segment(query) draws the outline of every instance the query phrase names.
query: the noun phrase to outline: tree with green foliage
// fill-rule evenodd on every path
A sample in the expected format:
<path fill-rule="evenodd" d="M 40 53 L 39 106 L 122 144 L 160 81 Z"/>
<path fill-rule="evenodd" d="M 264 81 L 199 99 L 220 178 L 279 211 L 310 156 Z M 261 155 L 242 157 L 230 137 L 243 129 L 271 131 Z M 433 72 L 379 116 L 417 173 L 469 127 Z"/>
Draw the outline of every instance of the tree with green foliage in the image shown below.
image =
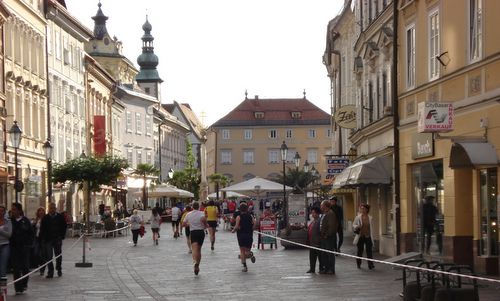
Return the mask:
<path fill-rule="evenodd" d="M 90 204 L 90 192 L 100 190 L 100 185 L 111 185 L 121 173 L 128 165 L 127 159 L 107 155 L 102 157 L 88 156 L 75 158 L 62 164 L 55 163 L 53 167 L 51 179 L 52 183 L 64 183 L 68 181 L 75 183 L 79 183 L 79 187 L 83 187 L 84 192 L 85 212 L 87 224 L 89 220 Z"/>
<path fill-rule="evenodd" d="M 170 179 L 169 183 L 181 189 L 189 191 L 193 193 L 195 199 L 199 199 L 199 192 L 201 180 L 201 176 L 199 170 L 195 166 L 195 158 L 192 151 L 192 147 L 190 143 L 186 139 L 186 150 L 187 154 L 186 161 L 186 167 L 182 170 L 178 170 L 174 172 L 172 179 Z"/>
<path fill-rule="evenodd" d="M 231 179 L 224 175 L 219 173 L 215 173 L 208 176 L 208 178 L 209 182 L 215 184 L 217 201 L 218 199 L 219 201 L 219 190 L 221 186 L 224 187 L 226 187 L 231 181 Z"/>
<path fill-rule="evenodd" d="M 147 178 L 151 176 L 158 176 L 159 174 L 159 169 L 150 164 L 146 163 L 139 163 L 136 168 L 132 174 L 141 176 L 143 180 L 142 196 L 143 208 L 146 209 L 147 207 L 148 202 L 147 193 Z"/>
<path fill-rule="evenodd" d="M 282 175 L 277 176 L 274 180 L 277 182 L 281 183 L 285 182 L 285 185 L 289 186 L 294 188 L 294 193 L 304 193 L 305 188 L 313 182 L 315 178 L 311 172 L 306 172 L 301 169 L 295 168 L 288 168 L 284 181 Z"/>

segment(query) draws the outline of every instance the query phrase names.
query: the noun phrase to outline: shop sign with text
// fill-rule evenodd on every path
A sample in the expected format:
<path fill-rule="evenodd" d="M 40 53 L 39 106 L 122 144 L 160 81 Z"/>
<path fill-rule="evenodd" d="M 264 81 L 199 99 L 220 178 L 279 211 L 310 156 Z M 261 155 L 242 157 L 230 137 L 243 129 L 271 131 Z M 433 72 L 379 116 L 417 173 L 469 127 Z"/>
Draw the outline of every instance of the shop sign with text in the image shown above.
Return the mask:
<path fill-rule="evenodd" d="M 412 159 L 417 159 L 422 158 L 429 157 L 434 155 L 434 141 L 432 133 L 415 133 L 412 137 Z"/>
<path fill-rule="evenodd" d="M 421 133 L 446 132 L 452 131 L 453 129 L 454 108 L 452 103 L 430 102 L 422 102 L 418 104 L 418 132 Z"/>
<path fill-rule="evenodd" d="M 352 105 L 344 105 L 336 110 L 334 114 L 334 119 L 337 125 L 338 125 L 343 128 L 349 129 L 353 129 L 356 128 L 357 124 L 356 113 L 356 106 Z"/>

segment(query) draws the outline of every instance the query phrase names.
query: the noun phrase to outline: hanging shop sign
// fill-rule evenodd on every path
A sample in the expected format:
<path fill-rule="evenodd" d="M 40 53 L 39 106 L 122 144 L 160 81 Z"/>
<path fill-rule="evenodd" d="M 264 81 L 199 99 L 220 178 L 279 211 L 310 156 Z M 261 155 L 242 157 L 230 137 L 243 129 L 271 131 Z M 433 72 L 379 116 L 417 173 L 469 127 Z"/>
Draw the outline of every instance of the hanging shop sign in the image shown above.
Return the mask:
<path fill-rule="evenodd" d="M 428 157 L 434 156 L 434 141 L 432 133 L 415 133 L 412 137 L 412 160 Z"/>
<path fill-rule="evenodd" d="M 323 185 L 328 185 L 333 184 L 336 175 L 340 174 L 348 165 L 349 167 L 349 159 L 341 158 L 339 159 L 327 159 L 327 174 L 323 182 Z"/>
<path fill-rule="evenodd" d="M 418 132 L 421 133 L 446 132 L 452 131 L 453 129 L 454 108 L 452 103 L 430 102 L 422 102 L 418 104 Z"/>
<path fill-rule="evenodd" d="M 334 119 L 337 125 L 338 125 L 343 128 L 349 129 L 353 129 L 356 128 L 357 124 L 356 111 L 356 106 L 354 105 L 344 105 L 336 110 L 334 114 Z"/>

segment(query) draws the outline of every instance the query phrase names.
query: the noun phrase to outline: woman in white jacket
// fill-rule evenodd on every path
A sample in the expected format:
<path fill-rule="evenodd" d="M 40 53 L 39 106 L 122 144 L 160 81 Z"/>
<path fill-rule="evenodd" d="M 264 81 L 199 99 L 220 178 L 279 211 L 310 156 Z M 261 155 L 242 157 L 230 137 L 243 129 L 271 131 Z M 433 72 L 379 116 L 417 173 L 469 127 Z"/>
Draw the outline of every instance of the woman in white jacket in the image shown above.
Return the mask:
<path fill-rule="evenodd" d="M 368 204 L 361 204 L 360 209 L 360 213 L 355 217 L 353 224 L 353 230 L 356 235 L 355 236 L 353 243 L 357 245 L 357 256 L 362 258 L 363 254 L 363 250 L 366 249 L 366 254 L 369 259 L 373 259 L 373 255 L 372 250 L 373 246 L 372 233 L 372 217 L 368 215 L 370 207 Z M 372 261 L 368 260 L 368 265 L 369 269 L 373 269 L 374 265 Z M 361 268 L 361 259 L 356 259 L 358 269 Z"/>

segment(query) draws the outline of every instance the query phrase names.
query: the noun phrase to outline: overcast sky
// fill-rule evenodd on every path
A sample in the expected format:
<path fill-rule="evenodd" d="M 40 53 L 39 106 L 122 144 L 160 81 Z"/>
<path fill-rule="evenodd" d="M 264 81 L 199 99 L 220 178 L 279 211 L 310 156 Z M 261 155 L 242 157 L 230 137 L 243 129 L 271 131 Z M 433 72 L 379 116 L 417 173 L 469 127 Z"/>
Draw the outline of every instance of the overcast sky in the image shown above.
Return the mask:
<path fill-rule="evenodd" d="M 189 104 L 207 127 L 229 112 L 244 99 L 246 89 L 249 97 L 270 98 L 300 98 L 305 88 L 307 98 L 326 112 L 330 112 L 329 83 L 326 70 L 321 58 L 325 48 L 326 27 L 329 21 L 338 14 L 343 4 L 343 0 L 132 0 L 101 0 L 103 13 L 108 17 L 107 26 L 108 32 L 123 42 L 125 55 L 134 63 L 141 52 L 142 27 L 147 14 L 153 29 L 155 52 L 159 58 L 159 73 L 163 80 L 162 103 L 170 103 L 174 100 Z M 66 0 L 68 10 L 84 24 L 93 29 L 92 16 L 96 15 L 98 0 Z"/>

